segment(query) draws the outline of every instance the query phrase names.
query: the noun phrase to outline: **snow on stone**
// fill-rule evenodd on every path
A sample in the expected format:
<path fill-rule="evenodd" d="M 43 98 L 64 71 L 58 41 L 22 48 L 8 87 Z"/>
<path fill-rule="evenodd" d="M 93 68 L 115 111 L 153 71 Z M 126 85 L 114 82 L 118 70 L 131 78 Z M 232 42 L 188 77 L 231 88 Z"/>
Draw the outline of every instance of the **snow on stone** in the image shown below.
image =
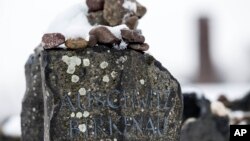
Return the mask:
<path fill-rule="evenodd" d="M 136 3 L 129 0 L 125 0 L 123 4 L 123 6 L 124 8 L 130 10 L 128 11 L 132 11 L 136 13 L 137 9 L 137 7 Z"/>
<path fill-rule="evenodd" d="M 20 116 L 14 116 L 12 117 L 3 125 L 2 130 L 3 134 L 7 136 L 14 137 L 20 137 L 21 135 L 21 121 Z"/>
<path fill-rule="evenodd" d="M 92 27 L 88 21 L 87 16 L 86 16 L 88 12 L 88 8 L 86 4 L 85 0 L 84 1 L 69 8 L 69 9 L 62 13 L 58 15 L 52 23 L 51 23 L 47 32 L 49 33 L 53 33 L 58 32 L 63 34 L 66 38 L 66 39 L 73 38 L 77 38 L 82 37 L 80 38 L 88 39 L 88 34 Z"/>
<path fill-rule="evenodd" d="M 228 109 L 223 105 L 224 104 L 218 101 L 215 101 L 211 103 L 210 107 L 213 114 L 220 116 L 225 116 L 229 115 L 229 111 L 230 113 L 229 109 Z"/>
<path fill-rule="evenodd" d="M 115 27 L 105 26 L 106 27 L 110 30 L 112 34 L 116 36 L 118 39 L 122 39 L 121 34 L 121 29 L 128 29 L 128 28 L 125 24 L 121 24 L 123 25 L 113 26 Z"/>
<path fill-rule="evenodd" d="M 88 41 L 89 39 L 89 31 L 94 28 L 101 25 L 92 26 L 88 21 L 87 14 L 88 16 L 88 8 L 85 2 L 81 3 L 73 6 L 64 12 L 58 15 L 52 23 L 51 23 L 47 32 L 50 33 L 60 33 L 62 34 L 68 39 L 82 38 Z M 109 29 L 113 35 L 122 40 L 121 33 L 121 29 L 128 29 L 128 28 L 124 23 L 123 25 L 119 25 L 114 27 L 106 26 L 105 27 Z M 124 2 L 124 6 L 128 9 L 132 10 L 136 10 L 136 3 L 129 1 Z M 123 41 L 120 45 L 114 45 L 116 49 L 121 50 L 125 49 L 127 48 L 127 44 Z"/>

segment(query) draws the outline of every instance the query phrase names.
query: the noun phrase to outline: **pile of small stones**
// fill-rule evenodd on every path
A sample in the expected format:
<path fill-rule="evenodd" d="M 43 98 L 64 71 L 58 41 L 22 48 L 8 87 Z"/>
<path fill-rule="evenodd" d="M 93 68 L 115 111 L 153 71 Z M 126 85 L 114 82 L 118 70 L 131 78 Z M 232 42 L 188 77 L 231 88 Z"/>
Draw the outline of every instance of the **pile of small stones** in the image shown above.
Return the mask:
<path fill-rule="evenodd" d="M 89 8 L 88 14 L 89 12 L 88 19 L 90 23 L 90 24 L 95 25 L 95 24 L 111 26 L 116 26 L 121 24 L 125 24 L 131 29 L 136 29 L 138 24 L 138 20 L 144 16 L 146 12 L 146 8 L 139 3 L 135 0 L 87 0 L 87 5 Z M 127 6 L 125 5 L 128 4 Z"/>
<path fill-rule="evenodd" d="M 93 47 L 98 44 L 102 44 L 115 47 L 117 49 L 123 49 L 128 48 L 139 51 L 146 51 L 149 49 L 149 45 L 145 41 L 145 37 L 142 35 L 141 30 L 136 29 L 138 24 L 138 19 L 144 16 L 146 12 L 146 8 L 139 3 L 134 0 L 86 0 L 86 3 L 89 9 L 88 12 L 88 19 L 90 24 L 95 25 L 99 25 L 94 27 L 89 33 L 89 39 L 77 38 L 72 38 L 66 39 L 64 35 L 60 33 L 48 33 L 43 35 L 42 40 L 42 46 L 46 49 L 51 49 L 60 48 L 60 45 L 65 44 L 67 49 L 80 49 L 88 47 Z M 109 29 L 109 27 L 117 26 L 123 24 L 127 25 L 128 28 L 120 28 L 121 39 L 117 38 Z M 124 6 L 125 3 L 128 6 Z"/>

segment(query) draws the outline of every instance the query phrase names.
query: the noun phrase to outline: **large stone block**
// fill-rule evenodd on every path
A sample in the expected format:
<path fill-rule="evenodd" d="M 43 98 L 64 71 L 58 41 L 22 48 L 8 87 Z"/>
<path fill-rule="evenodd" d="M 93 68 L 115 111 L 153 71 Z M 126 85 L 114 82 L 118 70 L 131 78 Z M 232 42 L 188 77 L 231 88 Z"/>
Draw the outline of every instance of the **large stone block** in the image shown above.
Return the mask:
<path fill-rule="evenodd" d="M 123 51 L 116 50 L 105 46 L 101 46 L 80 50 L 45 50 L 40 53 L 41 57 L 41 73 L 44 103 L 44 141 L 80 141 L 84 140 L 89 141 L 111 140 L 124 141 L 178 141 L 180 137 L 180 132 L 182 116 L 182 99 L 180 86 L 176 79 L 157 61 L 150 55 L 128 49 Z"/>
<path fill-rule="evenodd" d="M 44 113 L 44 107 L 41 77 L 40 60 L 39 62 L 40 55 L 37 53 L 30 56 L 25 66 L 26 84 L 26 90 L 25 95 L 22 102 L 21 123 L 22 135 L 22 141 L 43 141 L 44 131 L 44 119 L 43 121 Z"/>

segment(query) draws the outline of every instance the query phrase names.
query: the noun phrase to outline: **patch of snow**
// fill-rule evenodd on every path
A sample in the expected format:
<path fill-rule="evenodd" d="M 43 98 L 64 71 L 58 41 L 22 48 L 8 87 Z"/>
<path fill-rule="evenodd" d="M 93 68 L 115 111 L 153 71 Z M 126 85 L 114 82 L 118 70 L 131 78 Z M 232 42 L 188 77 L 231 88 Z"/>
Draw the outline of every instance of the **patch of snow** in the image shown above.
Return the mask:
<path fill-rule="evenodd" d="M 127 48 L 128 44 L 124 41 L 122 40 L 120 44 L 119 45 L 118 51 L 119 50 L 123 50 Z"/>
<path fill-rule="evenodd" d="M 136 13 L 137 9 L 137 6 L 135 2 L 128 0 L 124 0 L 123 6 L 124 8 L 130 10 L 128 11 L 132 11 Z"/>
<path fill-rule="evenodd" d="M 50 25 L 48 31 L 46 32 L 50 33 L 54 33 L 56 32 L 61 33 L 67 38 L 65 39 L 74 38 L 81 38 L 88 39 L 88 35 L 89 31 L 93 28 L 88 21 L 87 17 L 88 11 L 88 7 L 86 4 L 86 2 L 81 2 L 81 3 L 74 5 L 64 12 L 58 15 Z"/>
<path fill-rule="evenodd" d="M 3 134 L 7 136 L 14 137 L 20 137 L 21 135 L 21 121 L 20 116 L 12 116 L 14 117 L 10 117 L 10 119 L 3 125 L 2 130 Z"/>
<path fill-rule="evenodd" d="M 107 26 L 104 26 L 109 29 L 113 35 L 119 39 L 122 39 L 121 34 L 121 29 L 130 29 L 124 24 L 116 26 L 113 27 Z"/>
<path fill-rule="evenodd" d="M 224 103 L 222 103 L 218 101 L 214 101 L 216 102 L 212 102 L 210 106 L 211 108 L 212 113 L 219 116 L 225 116 L 229 115 L 229 112 L 230 110 L 226 108 L 223 104 Z"/>

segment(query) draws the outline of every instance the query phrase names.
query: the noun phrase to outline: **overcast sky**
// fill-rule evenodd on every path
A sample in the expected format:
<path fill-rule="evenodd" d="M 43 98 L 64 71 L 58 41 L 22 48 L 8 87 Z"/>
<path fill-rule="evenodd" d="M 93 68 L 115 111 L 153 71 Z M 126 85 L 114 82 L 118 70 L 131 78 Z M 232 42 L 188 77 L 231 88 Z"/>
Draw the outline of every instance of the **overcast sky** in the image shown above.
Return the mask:
<path fill-rule="evenodd" d="M 142 30 L 151 48 L 149 52 L 162 62 L 165 67 L 169 69 L 174 76 L 184 84 L 195 75 L 197 67 L 197 31 L 196 22 L 198 18 L 203 15 L 208 16 L 210 19 L 212 30 L 212 47 L 213 60 L 222 76 L 229 82 L 236 82 L 240 83 L 245 82 L 250 79 L 250 64 L 249 66 L 250 54 L 250 1 L 248 0 L 138 0 L 148 8 L 148 13 L 140 22 L 139 26 Z M 17 113 L 20 109 L 20 105 L 25 89 L 24 65 L 28 57 L 36 46 L 40 43 L 42 35 L 46 32 L 49 24 L 56 15 L 76 3 L 83 2 L 83 0 L 0 0 L 0 93 L 0 114 Z M 3 110 L 10 107 L 14 107 L 13 110 Z"/>

